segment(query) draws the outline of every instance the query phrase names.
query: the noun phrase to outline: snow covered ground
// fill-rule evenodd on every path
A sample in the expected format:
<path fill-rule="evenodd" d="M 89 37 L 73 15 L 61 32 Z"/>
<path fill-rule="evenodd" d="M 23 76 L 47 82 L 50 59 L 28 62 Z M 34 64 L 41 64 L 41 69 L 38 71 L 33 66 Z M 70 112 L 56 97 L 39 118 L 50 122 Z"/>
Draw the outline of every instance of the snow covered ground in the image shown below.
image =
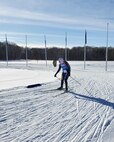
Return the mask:
<path fill-rule="evenodd" d="M 11 61 L 7 67 L 5 62 L 0 62 L 0 142 L 113 142 L 114 140 L 114 62 L 108 62 L 108 70 L 109 71 L 105 72 L 105 62 L 87 62 L 86 70 L 83 69 L 83 62 L 70 62 L 72 70 L 71 76 L 69 79 L 69 91 L 67 94 L 62 91 L 53 90 L 60 86 L 60 80 L 53 77 L 54 73 L 57 69 L 52 66 L 52 61 L 48 61 L 48 65 L 46 68 L 45 62 L 41 61 L 30 61 L 27 68 L 24 61 Z M 35 83 L 43 83 L 42 86 L 33 88 L 26 88 L 27 85 Z M 60 78 L 60 75 L 57 76 Z"/>

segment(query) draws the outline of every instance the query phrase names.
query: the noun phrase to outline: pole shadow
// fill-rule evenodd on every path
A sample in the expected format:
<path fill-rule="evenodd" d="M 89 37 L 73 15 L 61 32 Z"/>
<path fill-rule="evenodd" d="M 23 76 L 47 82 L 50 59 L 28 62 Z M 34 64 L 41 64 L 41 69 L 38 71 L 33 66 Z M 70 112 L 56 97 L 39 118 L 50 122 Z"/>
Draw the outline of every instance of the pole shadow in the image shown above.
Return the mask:
<path fill-rule="evenodd" d="M 87 96 L 75 93 L 76 92 L 69 91 L 69 93 L 73 94 L 76 98 L 80 97 L 80 100 L 82 98 L 83 99 L 94 102 L 107 106 L 112 108 L 113 110 L 114 108 L 114 103 L 108 101 L 100 98 L 96 98 L 91 96 Z"/>

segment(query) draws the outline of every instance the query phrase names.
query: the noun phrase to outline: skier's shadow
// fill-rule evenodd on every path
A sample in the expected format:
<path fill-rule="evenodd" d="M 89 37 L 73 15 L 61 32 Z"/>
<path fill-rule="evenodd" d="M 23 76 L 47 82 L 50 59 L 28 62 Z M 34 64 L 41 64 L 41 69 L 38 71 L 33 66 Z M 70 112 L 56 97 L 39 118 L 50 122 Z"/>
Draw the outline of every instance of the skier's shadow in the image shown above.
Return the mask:
<path fill-rule="evenodd" d="M 75 93 L 75 92 L 70 91 L 69 93 L 73 94 L 76 98 L 80 97 L 80 100 L 82 98 L 83 99 L 91 101 L 96 102 L 103 105 L 111 107 L 114 109 L 114 103 L 108 101 L 100 98 L 96 98 L 91 96 L 87 96 Z"/>

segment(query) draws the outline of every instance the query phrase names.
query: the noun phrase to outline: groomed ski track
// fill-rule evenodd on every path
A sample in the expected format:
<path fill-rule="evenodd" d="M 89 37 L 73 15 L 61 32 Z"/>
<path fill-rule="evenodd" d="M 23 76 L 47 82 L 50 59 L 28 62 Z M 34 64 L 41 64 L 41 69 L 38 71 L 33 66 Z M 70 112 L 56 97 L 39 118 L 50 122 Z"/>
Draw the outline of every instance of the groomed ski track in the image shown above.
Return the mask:
<path fill-rule="evenodd" d="M 34 88 L 30 88 L 22 87 L 4 90 L 0 92 L 0 142 L 105 142 L 104 138 L 103 140 L 105 130 L 110 126 L 114 118 L 114 97 L 113 76 L 107 73 L 94 73 L 94 72 L 90 74 L 86 71 L 82 73 L 79 71 L 77 71 L 77 77 L 74 75 L 72 75 L 72 78 L 69 78 L 69 93 L 63 93 L 63 91 L 58 91 L 52 90 L 58 87 L 60 83 L 59 80 L 45 84 L 39 87 Z"/>

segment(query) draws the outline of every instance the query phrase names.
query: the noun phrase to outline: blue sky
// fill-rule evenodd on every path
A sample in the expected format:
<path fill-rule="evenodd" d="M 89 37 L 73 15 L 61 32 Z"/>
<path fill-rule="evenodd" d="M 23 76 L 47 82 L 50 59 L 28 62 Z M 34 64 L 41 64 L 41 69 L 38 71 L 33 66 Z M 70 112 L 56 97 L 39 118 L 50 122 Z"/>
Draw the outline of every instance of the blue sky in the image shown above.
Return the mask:
<path fill-rule="evenodd" d="M 64 47 L 65 41 L 65 34 L 67 31 L 68 39 L 68 47 L 77 46 L 79 45 L 82 46 L 84 45 L 84 32 L 86 28 L 88 35 L 88 45 L 93 46 L 106 46 L 106 27 L 109 22 L 109 46 L 114 46 L 114 0 L 0 0 L 0 40 L 3 41 L 4 39 L 4 34 L 7 34 L 9 40 L 18 44 L 23 45 L 25 44 L 25 35 L 29 36 L 28 37 L 28 46 L 44 46 L 44 35 L 46 35 L 47 41 L 47 46 L 55 46 Z"/>

